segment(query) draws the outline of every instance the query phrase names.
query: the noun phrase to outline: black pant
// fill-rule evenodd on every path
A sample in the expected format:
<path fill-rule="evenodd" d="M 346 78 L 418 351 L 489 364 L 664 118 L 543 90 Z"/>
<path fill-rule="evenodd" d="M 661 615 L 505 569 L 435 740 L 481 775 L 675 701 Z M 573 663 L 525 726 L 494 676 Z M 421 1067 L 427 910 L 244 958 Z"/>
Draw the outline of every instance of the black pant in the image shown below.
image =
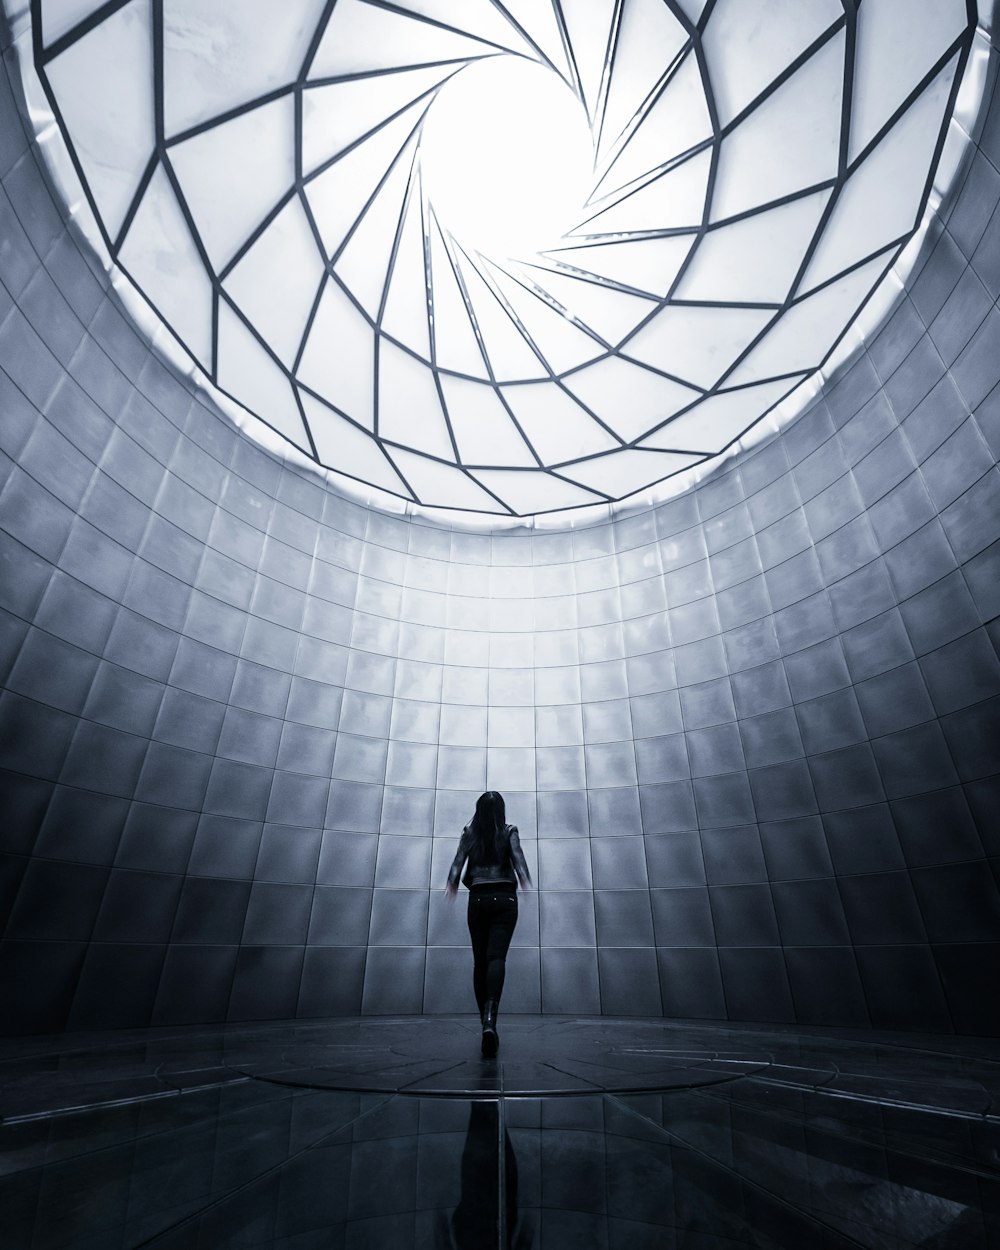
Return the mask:
<path fill-rule="evenodd" d="M 518 904 L 515 890 L 492 886 L 478 886 L 470 890 L 468 909 L 468 925 L 471 937 L 474 960 L 474 992 L 481 1016 L 486 1001 L 499 1002 L 504 984 L 506 956 L 518 918 Z"/>

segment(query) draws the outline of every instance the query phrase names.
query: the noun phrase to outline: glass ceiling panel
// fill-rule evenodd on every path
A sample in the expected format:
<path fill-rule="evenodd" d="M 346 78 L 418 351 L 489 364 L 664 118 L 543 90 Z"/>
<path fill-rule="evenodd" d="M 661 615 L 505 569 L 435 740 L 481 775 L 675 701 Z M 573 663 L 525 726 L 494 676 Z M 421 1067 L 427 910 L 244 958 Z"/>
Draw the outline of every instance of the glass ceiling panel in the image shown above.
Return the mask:
<path fill-rule="evenodd" d="M 169 148 L 169 158 L 211 263 L 218 272 L 235 256 L 258 226 L 295 185 L 294 100 L 290 93 L 211 128 Z"/>
<path fill-rule="evenodd" d="M 32 7 L 48 45 L 27 48 L 88 201 L 84 223 L 214 384 L 329 469 L 421 504 L 519 515 L 617 500 L 683 470 L 738 438 L 824 360 L 927 213 L 927 192 L 972 47 L 976 16 L 959 0 L 907 0 L 864 0 L 853 36 L 838 0 L 405 0 L 301 0 L 293 5 L 137 0 L 116 7 L 77 0 L 40 0 Z"/>
<path fill-rule="evenodd" d="M 92 193 L 110 235 L 117 236 L 154 149 L 154 110 L 151 0 L 133 0 L 72 45 L 52 63 L 50 79 Z M 118 140 L 111 149 L 107 144 L 107 128 L 113 128 Z"/>

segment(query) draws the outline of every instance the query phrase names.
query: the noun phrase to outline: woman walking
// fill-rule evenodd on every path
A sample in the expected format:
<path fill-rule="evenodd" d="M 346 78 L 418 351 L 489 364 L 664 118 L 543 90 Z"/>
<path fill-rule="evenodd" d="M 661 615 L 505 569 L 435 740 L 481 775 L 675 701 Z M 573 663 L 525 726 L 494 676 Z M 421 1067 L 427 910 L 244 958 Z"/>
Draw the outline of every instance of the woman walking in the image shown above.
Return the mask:
<path fill-rule="evenodd" d="M 473 987 L 482 1022 L 482 1054 L 490 1058 L 495 1055 L 499 1044 L 496 1021 L 505 975 L 505 959 L 518 918 L 517 885 L 526 891 L 530 886 L 530 876 L 520 845 L 517 827 L 506 823 L 504 799 L 497 791 L 487 791 L 479 797 L 472 820 L 463 830 L 457 852 L 448 875 L 446 893 L 451 899 L 456 896 L 460 877 L 469 890 L 468 925 L 471 937 L 474 960 Z"/>

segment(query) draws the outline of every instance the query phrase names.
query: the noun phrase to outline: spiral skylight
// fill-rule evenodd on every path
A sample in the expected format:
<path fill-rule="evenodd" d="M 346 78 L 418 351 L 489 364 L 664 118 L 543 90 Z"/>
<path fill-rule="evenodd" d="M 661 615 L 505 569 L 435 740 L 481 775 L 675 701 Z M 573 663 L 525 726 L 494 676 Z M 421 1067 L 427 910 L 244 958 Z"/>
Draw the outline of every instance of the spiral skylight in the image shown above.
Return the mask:
<path fill-rule="evenodd" d="M 322 465 L 421 504 L 521 515 L 619 499 L 719 453 L 821 365 L 921 221 L 974 32 L 975 4 L 957 0 L 523 0 L 125 0 L 34 0 L 35 64 L 112 261 L 130 278 L 212 382 Z"/>

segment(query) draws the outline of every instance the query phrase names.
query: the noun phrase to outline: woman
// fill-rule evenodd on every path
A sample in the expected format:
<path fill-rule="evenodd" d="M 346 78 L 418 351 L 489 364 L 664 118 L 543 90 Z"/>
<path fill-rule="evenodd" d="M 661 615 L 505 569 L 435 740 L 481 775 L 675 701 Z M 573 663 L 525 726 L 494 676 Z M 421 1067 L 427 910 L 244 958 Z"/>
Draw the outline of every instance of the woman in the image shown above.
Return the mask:
<path fill-rule="evenodd" d="M 499 1044 L 496 1026 L 496 1019 L 505 976 L 505 961 L 518 916 L 517 883 L 526 891 L 530 886 L 530 875 L 520 846 L 517 827 L 506 824 L 504 799 L 498 792 L 490 791 L 479 796 L 472 821 L 463 830 L 457 853 L 450 869 L 445 892 L 449 898 L 455 898 L 460 877 L 470 891 L 468 917 L 474 960 L 473 987 L 482 1022 L 482 1053 L 489 1058 L 495 1055 Z M 467 860 L 468 864 L 462 877 L 462 869 Z"/>

